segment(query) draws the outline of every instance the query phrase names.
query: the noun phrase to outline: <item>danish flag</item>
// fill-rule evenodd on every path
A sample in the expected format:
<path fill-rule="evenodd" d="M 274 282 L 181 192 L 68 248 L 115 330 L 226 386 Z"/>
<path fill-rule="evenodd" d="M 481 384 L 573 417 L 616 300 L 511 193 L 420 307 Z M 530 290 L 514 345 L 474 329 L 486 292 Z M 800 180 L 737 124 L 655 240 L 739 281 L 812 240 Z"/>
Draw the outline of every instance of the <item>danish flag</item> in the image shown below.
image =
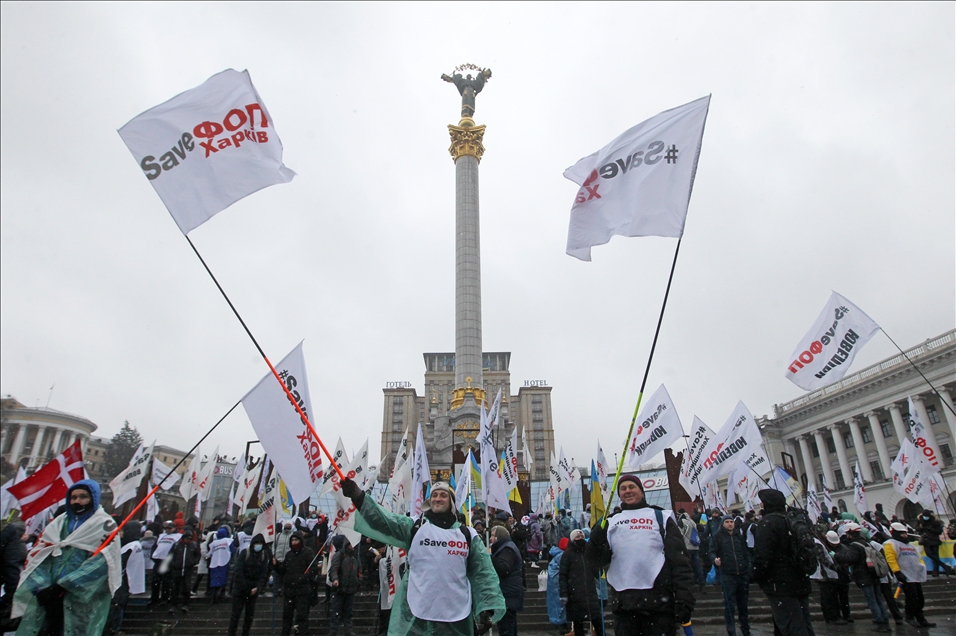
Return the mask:
<path fill-rule="evenodd" d="M 80 440 L 79 439 L 62 453 L 24 480 L 10 487 L 9 492 L 18 499 L 21 512 L 21 518 L 25 521 L 46 509 L 63 501 L 71 485 L 85 478 L 85 473 Z"/>

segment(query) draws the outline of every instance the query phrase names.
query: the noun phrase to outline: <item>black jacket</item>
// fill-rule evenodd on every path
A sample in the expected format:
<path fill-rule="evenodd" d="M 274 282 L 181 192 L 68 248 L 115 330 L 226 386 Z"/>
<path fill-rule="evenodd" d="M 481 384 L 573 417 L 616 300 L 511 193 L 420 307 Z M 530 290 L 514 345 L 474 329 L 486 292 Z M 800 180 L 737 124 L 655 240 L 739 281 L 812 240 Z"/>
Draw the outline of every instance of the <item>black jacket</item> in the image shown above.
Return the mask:
<path fill-rule="evenodd" d="M 309 568 L 315 556 L 315 552 L 300 542 L 300 550 L 290 550 L 283 561 L 276 564 L 275 569 L 281 576 L 281 583 L 283 587 L 283 593 L 287 596 L 310 594 L 317 567 Z M 298 537 L 302 543 L 302 536 L 295 531 L 290 539 Z"/>
<path fill-rule="evenodd" d="M 747 549 L 744 535 L 735 529 L 732 533 L 723 528 L 714 535 L 711 542 L 710 553 L 711 562 L 716 558 L 721 558 L 720 572 L 730 575 L 749 577 L 751 567 L 749 551 Z"/>
<path fill-rule="evenodd" d="M 262 536 L 258 534 L 247 549 L 240 551 L 236 563 L 232 589 L 232 596 L 237 597 L 243 597 L 249 594 L 252 589 L 257 589 L 257 594 L 265 589 L 271 567 L 271 553 L 268 547 L 264 547 L 260 552 L 255 552 L 254 547 Z M 260 542 L 264 545 L 264 540 Z"/>
<path fill-rule="evenodd" d="M 589 565 L 584 553 L 584 547 L 580 548 L 572 542 L 562 556 L 559 569 L 559 577 L 560 597 L 567 599 L 566 609 L 568 620 L 577 622 L 591 620 L 592 616 L 596 618 L 600 616 L 600 602 L 598 598 L 596 587 L 598 571 Z"/>
<path fill-rule="evenodd" d="M 169 572 L 174 576 L 180 576 L 188 572 L 200 562 L 201 556 L 201 549 L 198 543 L 194 540 L 188 543 L 184 543 L 181 539 L 171 547 L 170 552 L 172 557 L 170 563 Z"/>
<path fill-rule="evenodd" d="M 492 547 L 491 557 L 492 563 L 499 578 L 501 591 L 506 603 L 507 609 L 519 611 L 523 610 L 524 591 L 523 562 L 518 548 L 510 537 L 496 539 Z"/>
<path fill-rule="evenodd" d="M 752 566 L 752 578 L 768 596 L 807 597 L 811 591 L 810 579 L 793 559 L 793 545 L 785 512 L 785 497 L 777 491 L 772 491 L 780 496 L 764 502 L 764 515 L 758 523 L 755 532 L 754 552 Z"/>
<path fill-rule="evenodd" d="M 867 566 L 866 550 L 862 542 L 867 541 L 861 538 L 855 541 L 849 541 L 835 550 L 834 561 L 839 564 L 849 566 L 851 575 L 854 582 L 861 587 L 865 585 L 879 585 L 880 582 L 874 571 Z"/>
<path fill-rule="evenodd" d="M 664 550 L 665 562 L 651 589 L 643 590 L 625 590 L 617 593 L 612 604 L 613 612 L 645 612 L 673 613 L 682 623 L 689 620 L 695 604 L 695 598 L 693 593 L 694 577 L 681 530 L 673 519 L 668 519 L 665 525 Z M 598 570 L 606 568 L 611 562 L 613 556 L 607 538 L 607 527 L 597 523 L 592 531 L 590 540 L 584 553 L 591 568 Z M 658 508 L 643 501 L 634 506 L 623 505 L 622 509 Z"/>
<path fill-rule="evenodd" d="M 941 545 L 941 541 L 939 537 L 943 531 L 943 527 L 941 522 L 937 518 L 933 517 L 925 520 L 921 515 L 918 520 L 918 531 L 920 534 L 920 543 L 925 547 L 936 547 Z"/>
<path fill-rule="evenodd" d="M 354 551 L 350 545 L 346 544 L 342 549 L 337 549 L 333 555 L 330 566 L 329 573 L 329 578 L 333 583 L 337 581 L 338 585 L 335 589 L 337 593 L 344 594 L 353 594 L 359 589 L 358 566 Z"/>

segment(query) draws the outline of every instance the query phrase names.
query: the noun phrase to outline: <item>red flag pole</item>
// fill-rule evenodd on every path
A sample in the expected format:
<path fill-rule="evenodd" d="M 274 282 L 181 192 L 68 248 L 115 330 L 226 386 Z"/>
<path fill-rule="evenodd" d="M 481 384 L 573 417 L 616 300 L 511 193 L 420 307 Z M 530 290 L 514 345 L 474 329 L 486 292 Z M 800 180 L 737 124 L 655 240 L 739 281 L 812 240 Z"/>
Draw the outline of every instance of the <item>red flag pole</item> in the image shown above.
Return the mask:
<path fill-rule="evenodd" d="M 207 264 L 189 237 L 185 233 L 184 236 L 192 249 L 213 281 L 261 356 L 268 366 L 271 372 L 300 416 L 303 422 L 313 435 L 341 480 L 345 481 L 346 477 L 328 449 L 324 444 L 313 426 L 294 398 L 286 385 L 281 379 L 274 367 L 244 321 Z"/>

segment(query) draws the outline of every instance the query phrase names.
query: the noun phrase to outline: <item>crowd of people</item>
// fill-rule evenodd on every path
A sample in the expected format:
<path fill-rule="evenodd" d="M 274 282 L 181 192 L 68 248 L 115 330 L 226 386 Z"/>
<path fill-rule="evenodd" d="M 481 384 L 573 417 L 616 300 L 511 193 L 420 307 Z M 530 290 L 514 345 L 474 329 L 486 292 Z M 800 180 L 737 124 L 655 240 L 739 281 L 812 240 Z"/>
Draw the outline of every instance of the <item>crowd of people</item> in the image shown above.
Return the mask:
<path fill-rule="evenodd" d="M 878 632 L 891 632 L 890 623 L 922 628 L 935 626 L 923 614 L 926 575 L 956 574 L 939 556 L 942 535 L 956 538 L 956 522 L 946 527 L 927 509 L 911 526 L 885 515 L 880 505 L 860 518 L 833 508 L 812 523 L 803 509 L 789 507 L 781 491 L 760 490 L 761 511 L 665 510 L 647 503 L 640 479 L 626 474 L 618 482 L 619 507 L 591 527 L 588 509 L 576 519 L 569 510 L 515 518 L 506 510 L 488 517 L 481 508 L 473 509 L 469 525 L 456 504 L 454 490 L 445 482 L 433 484 L 419 519 L 389 511 L 348 479 L 341 490 L 356 506 L 355 529 L 362 537 L 354 546 L 342 535 L 329 536 L 329 520 L 316 509 L 309 517 L 281 521 L 274 542 L 255 532 L 255 520 L 217 517 L 206 527 L 178 512 L 173 519 L 126 523 L 119 538 L 100 552 L 104 558 L 90 558 L 119 522 L 99 507 L 99 485 L 86 479 L 70 487 L 64 508 L 39 536 L 23 536 L 23 527 L 10 523 L 0 532 L 3 593 L 0 605 L 6 630 L 18 623 L 17 634 L 120 634 L 129 596 L 149 594 L 148 610 L 161 616 L 188 614 L 192 602 L 230 606 L 228 634 L 250 633 L 258 599 L 269 594 L 281 608 L 282 635 L 311 633 L 310 617 L 325 590 L 325 615 L 330 636 L 353 636 L 354 597 L 361 589 L 380 589 L 379 633 L 400 636 L 423 633 L 475 636 L 495 625 L 501 636 L 516 636 L 529 572 L 537 571 L 547 590 L 549 618 L 562 636 L 606 635 L 605 615 L 610 612 L 615 636 L 670 636 L 691 622 L 697 597 L 720 585 L 728 636 L 750 635 L 750 584 L 755 583 L 768 598 L 776 632 L 788 636 L 813 636 L 809 601 L 816 580 L 824 622 L 836 625 L 850 624 L 849 585 L 860 587 Z M 396 589 L 389 595 L 387 581 L 391 545 L 401 557 Z M 901 612 L 896 587 L 906 600 Z"/>

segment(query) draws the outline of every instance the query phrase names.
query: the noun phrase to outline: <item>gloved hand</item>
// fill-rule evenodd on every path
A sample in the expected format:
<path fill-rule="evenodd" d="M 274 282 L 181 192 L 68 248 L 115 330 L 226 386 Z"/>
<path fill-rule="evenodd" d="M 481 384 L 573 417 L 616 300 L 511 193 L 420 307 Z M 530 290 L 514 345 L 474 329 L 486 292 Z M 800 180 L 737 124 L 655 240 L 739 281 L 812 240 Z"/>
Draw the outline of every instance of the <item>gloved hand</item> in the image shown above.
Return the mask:
<path fill-rule="evenodd" d="M 901 572 L 903 571 L 898 571 L 894 573 L 899 583 L 904 583 L 908 582 L 906 576 Z"/>
<path fill-rule="evenodd" d="M 476 626 L 475 633 L 479 636 L 481 636 L 489 631 L 493 625 L 492 618 L 493 620 L 493 612 L 490 610 L 485 610 L 478 616 L 478 625 Z"/>
<path fill-rule="evenodd" d="M 49 587 L 36 591 L 36 596 L 38 604 L 45 605 L 55 601 L 65 596 L 66 590 L 57 584 L 55 584 Z"/>
<path fill-rule="evenodd" d="M 599 522 L 591 529 L 590 538 L 590 543 L 596 546 L 607 544 L 607 526 Z"/>
<path fill-rule="evenodd" d="M 691 620 L 692 610 L 684 605 L 678 604 L 675 608 L 675 616 L 679 624 L 683 625 L 689 623 Z"/>
<path fill-rule="evenodd" d="M 364 501 L 365 493 L 352 479 L 348 478 L 341 482 L 341 491 L 345 496 L 350 498 L 357 509 L 361 508 Z"/>

